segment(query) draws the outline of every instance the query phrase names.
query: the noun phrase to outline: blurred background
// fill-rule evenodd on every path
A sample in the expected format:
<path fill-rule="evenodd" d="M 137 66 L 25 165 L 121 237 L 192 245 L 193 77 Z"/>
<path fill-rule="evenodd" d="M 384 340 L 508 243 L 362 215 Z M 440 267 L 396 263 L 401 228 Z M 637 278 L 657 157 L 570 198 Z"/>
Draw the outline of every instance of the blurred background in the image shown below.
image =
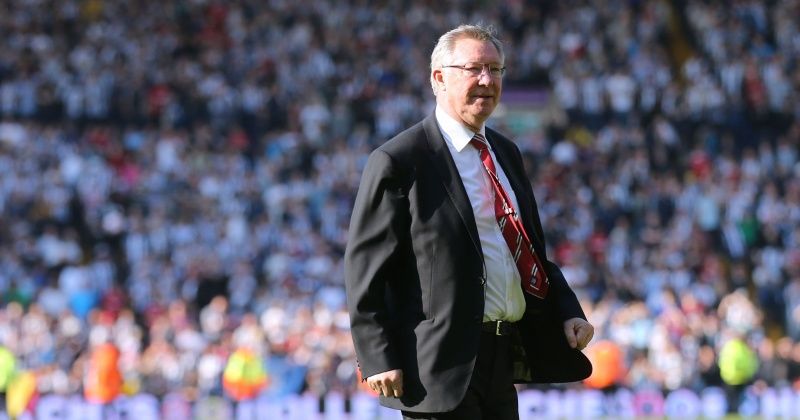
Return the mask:
<path fill-rule="evenodd" d="M 439 35 L 462 22 L 494 24 L 507 52 L 503 103 L 489 124 L 512 137 L 524 154 L 553 260 L 560 264 L 597 330 L 588 353 L 595 362 L 595 375 L 582 383 L 519 390 L 667 396 L 682 389 L 701 397 L 707 389 L 719 389 L 729 412 L 739 412 L 761 396 L 783 393 L 792 401 L 786 413 L 800 414 L 800 0 L 505 1 L 71 0 L 0 0 L 0 346 L 0 383 L 10 412 L 32 410 L 49 396 L 80 396 L 87 402 L 106 403 L 128 396 L 149 395 L 173 414 L 203 402 L 280 401 L 297 396 L 343 395 L 348 403 L 360 390 L 344 299 L 342 262 L 351 208 L 365 159 L 372 149 L 434 110 L 428 81 L 430 53 Z M 657 414 L 657 403 L 636 405 Z"/>

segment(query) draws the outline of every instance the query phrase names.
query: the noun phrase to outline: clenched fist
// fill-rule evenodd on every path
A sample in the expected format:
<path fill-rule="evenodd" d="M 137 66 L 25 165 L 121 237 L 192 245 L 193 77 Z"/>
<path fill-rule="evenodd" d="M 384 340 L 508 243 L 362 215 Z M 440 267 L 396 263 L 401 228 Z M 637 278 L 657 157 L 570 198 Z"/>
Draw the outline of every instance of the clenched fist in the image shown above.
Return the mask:
<path fill-rule="evenodd" d="M 380 395 L 390 397 L 400 398 L 403 394 L 403 371 L 399 369 L 395 369 L 368 377 L 366 381 L 369 387 Z"/>
<path fill-rule="evenodd" d="M 594 331 L 594 327 L 587 321 L 581 318 L 575 317 L 564 322 L 564 331 L 570 347 L 582 350 L 586 347 L 593 337 Z"/>

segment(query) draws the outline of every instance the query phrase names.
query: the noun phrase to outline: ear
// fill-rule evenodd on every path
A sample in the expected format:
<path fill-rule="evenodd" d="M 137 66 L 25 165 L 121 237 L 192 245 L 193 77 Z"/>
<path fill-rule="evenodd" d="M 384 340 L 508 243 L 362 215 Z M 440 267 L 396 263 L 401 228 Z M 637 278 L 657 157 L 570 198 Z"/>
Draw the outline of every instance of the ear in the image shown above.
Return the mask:
<path fill-rule="evenodd" d="M 444 73 L 441 68 L 432 71 L 431 76 L 431 80 L 435 85 L 437 91 L 444 91 L 445 89 L 444 77 Z"/>

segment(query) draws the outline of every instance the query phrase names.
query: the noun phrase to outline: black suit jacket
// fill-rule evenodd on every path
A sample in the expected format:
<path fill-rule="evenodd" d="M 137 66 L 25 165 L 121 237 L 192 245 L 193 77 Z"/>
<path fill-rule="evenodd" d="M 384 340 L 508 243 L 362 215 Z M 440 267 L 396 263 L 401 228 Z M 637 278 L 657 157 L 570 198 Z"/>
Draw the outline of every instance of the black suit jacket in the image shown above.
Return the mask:
<path fill-rule="evenodd" d="M 476 358 L 484 309 L 483 255 L 471 206 L 457 169 L 435 119 L 432 115 L 387 142 L 371 153 L 363 173 L 352 215 L 345 258 L 345 277 L 353 340 L 363 377 L 398 368 L 404 370 L 404 395 L 401 399 L 381 397 L 381 403 L 387 407 L 418 412 L 450 412 L 464 397 Z M 563 322 L 569 318 L 585 316 L 559 268 L 546 258 L 543 233 L 531 187 L 525 173 L 520 152 L 513 142 L 487 127 L 486 135 L 515 192 L 522 220 L 544 265 L 551 284 L 547 298 L 543 301 L 526 294 L 526 313 L 517 324 L 519 334 L 515 336 L 515 379 L 519 382 L 571 382 L 587 378 L 591 372 L 591 365 L 582 352 L 569 348 L 563 330 Z"/>

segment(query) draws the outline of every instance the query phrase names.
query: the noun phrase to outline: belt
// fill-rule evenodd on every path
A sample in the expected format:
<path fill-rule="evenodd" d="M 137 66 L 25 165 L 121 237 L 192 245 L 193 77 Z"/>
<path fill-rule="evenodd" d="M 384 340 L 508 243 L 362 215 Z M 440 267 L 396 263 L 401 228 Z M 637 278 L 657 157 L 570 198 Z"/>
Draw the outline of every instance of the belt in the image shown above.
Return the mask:
<path fill-rule="evenodd" d="M 495 335 L 500 336 L 506 336 L 510 335 L 513 331 L 514 325 L 512 322 L 500 320 L 493 321 L 487 321 L 482 323 L 482 331 Z"/>

